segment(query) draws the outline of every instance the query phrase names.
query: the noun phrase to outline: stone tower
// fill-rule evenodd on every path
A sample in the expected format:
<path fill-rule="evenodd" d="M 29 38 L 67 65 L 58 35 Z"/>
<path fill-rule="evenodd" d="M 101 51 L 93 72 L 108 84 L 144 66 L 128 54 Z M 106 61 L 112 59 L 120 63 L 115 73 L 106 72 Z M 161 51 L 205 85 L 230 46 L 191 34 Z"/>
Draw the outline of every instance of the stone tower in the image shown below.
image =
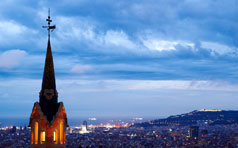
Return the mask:
<path fill-rule="evenodd" d="M 53 21 L 50 18 L 50 13 L 47 20 L 48 22 L 48 26 L 42 26 L 48 29 L 48 42 L 45 63 L 43 78 L 42 82 L 42 86 L 39 97 L 39 102 L 35 102 L 33 108 L 30 118 L 29 127 L 31 127 L 31 148 L 65 148 L 66 144 L 66 127 L 68 126 L 66 112 L 62 101 L 58 103 L 58 93 L 56 89 L 56 85 L 54 69 L 53 58 L 51 49 L 50 38 L 50 31 L 56 28 L 56 25 L 52 26 L 49 24 Z"/>

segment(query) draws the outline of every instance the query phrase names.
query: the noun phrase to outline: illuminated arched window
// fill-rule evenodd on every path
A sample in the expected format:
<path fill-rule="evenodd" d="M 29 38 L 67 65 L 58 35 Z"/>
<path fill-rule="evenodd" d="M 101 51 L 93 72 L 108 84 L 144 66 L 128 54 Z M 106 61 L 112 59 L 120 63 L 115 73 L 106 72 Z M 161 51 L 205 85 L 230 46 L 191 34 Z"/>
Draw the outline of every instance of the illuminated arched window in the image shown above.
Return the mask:
<path fill-rule="evenodd" d="M 45 131 L 42 131 L 41 134 L 41 141 L 40 139 L 42 145 L 43 144 L 45 143 Z"/>
<path fill-rule="evenodd" d="M 64 145 L 66 142 L 66 131 L 64 129 Z"/>
<path fill-rule="evenodd" d="M 38 131 L 39 127 L 38 126 L 38 122 L 35 122 L 34 131 L 35 140 L 35 144 L 38 144 Z"/>
<path fill-rule="evenodd" d="M 63 144 L 63 132 L 64 134 L 63 127 L 64 129 L 63 125 L 63 121 L 61 121 L 60 124 L 60 144 Z"/>
<path fill-rule="evenodd" d="M 55 144 L 58 144 L 58 130 L 56 129 L 53 134 L 53 140 Z"/>
<path fill-rule="evenodd" d="M 33 140 L 34 133 L 32 128 L 31 131 L 31 144 L 33 144 L 34 138 Z"/>

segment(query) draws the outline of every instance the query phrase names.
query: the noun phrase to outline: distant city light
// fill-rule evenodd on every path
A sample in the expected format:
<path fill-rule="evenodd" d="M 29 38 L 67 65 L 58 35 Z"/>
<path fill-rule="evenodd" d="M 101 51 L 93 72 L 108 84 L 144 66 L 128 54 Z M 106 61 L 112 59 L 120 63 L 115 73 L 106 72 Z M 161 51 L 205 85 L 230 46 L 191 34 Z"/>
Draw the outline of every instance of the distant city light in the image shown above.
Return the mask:
<path fill-rule="evenodd" d="M 207 109 L 202 109 L 198 111 L 203 112 L 219 112 L 223 110 L 217 109 L 209 109 L 211 110 Z"/>
<path fill-rule="evenodd" d="M 143 120 L 143 118 L 133 118 L 133 120 Z"/>

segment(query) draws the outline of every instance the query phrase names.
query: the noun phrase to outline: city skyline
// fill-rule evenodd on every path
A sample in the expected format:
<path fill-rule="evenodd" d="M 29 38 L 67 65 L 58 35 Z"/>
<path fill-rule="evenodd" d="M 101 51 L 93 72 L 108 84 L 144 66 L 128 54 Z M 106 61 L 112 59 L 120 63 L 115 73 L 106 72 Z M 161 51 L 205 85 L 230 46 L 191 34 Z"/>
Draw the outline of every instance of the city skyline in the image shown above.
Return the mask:
<path fill-rule="evenodd" d="M 238 95 L 237 73 L 238 37 L 237 11 L 238 1 L 210 0 L 205 3 L 198 0 L 177 2 L 173 1 L 141 1 L 136 3 L 124 1 L 116 3 L 102 0 L 94 3 L 84 0 L 77 2 L 66 0 L 59 3 L 47 2 L 43 0 L 36 2 L 11 0 L 13 1 L 0 1 L 0 117 L 28 117 L 32 109 L 32 104 L 39 98 L 38 94 L 40 90 L 43 71 L 46 45 L 46 31 L 41 28 L 45 23 L 45 18 L 49 6 L 57 28 L 52 35 L 51 43 L 53 51 L 57 88 L 59 95 L 59 100 L 64 102 L 69 117 L 92 116 L 150 116 L 159 117 L 182 113 L 204 108 L 211 109 L 237 109 L 236 99 Z"/>

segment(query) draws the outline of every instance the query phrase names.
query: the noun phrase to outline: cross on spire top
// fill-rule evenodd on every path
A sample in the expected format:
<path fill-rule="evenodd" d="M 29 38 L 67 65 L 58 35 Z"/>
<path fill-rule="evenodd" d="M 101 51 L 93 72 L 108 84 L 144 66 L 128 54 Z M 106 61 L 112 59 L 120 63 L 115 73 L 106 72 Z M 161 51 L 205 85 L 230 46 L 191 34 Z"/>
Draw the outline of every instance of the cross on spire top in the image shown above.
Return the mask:
<path fill-rule="evenodd" d="M 52 19 L 51 21 L 50 16 L 50 9 L 49 7 L 48 14 L 48 18 L 45 20 L 48 22 L 48 26 L 42 26 L 43 28 L 47 28 L 48 32 L 48 40 L 50 40 L 50 31 L 51 29 L 51 33 L 55 28 L 56 30 L 56 25 L 53 25 L 51 26 Z"/>

